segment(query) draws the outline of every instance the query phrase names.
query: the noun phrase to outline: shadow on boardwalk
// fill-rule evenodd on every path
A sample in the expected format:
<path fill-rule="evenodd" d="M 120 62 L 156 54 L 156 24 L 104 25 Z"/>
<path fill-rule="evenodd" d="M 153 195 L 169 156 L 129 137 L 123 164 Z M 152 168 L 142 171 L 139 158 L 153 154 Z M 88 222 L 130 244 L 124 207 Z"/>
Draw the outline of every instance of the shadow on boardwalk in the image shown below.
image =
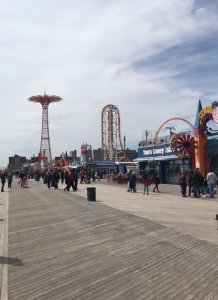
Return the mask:
<path fill-rule="evenodd" d="M 22 260 L 18 259 L 20 258 L 5 257 L 0 256 L 0 264 L 6 264 L 16 266 L 23 266 L 23 264 Z"/>

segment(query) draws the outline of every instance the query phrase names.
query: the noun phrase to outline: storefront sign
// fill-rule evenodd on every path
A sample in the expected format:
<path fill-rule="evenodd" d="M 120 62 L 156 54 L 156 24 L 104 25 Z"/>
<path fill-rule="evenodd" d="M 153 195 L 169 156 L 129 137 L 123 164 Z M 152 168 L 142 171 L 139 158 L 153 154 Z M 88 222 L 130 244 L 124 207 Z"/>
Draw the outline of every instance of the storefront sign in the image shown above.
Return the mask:
<path fill-rule="evenodd" d="M 150 147 L 138 148 L 138 154 L 139 158 L 150 157 L 160 156 L 171 155 L 173 154 L 171 150 L 171 148 L 169 144 L 164 144 L 166 145 L 162 145 Z"/>

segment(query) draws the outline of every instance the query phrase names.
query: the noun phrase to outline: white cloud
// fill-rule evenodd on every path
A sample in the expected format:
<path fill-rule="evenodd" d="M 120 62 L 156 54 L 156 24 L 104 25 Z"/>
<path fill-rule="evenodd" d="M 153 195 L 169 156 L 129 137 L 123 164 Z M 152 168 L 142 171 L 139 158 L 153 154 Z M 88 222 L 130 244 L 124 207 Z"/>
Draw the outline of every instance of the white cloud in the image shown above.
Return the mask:
<path fill-rule="evenodd" d="M 158 0 L 148 1 L 120 0 L 102 1 L 96 0 L 84 1 L 57 0 L 33 1 L 25 0 L 21 2 L 15 1 L 0 4 L 0 30 L 1 44 L 0 49 L 1 69 L 0 73 L 1 87 L 0 91 L 2 132 L 0 145 L 1 155 L 0 165 L 6 165 L 8 155 L 18 154 L 29 156 L 39 151 L 41 127 L 41 105 L 26 102 L 28 97 L 43 93 L 45 87 L 48 94 L 56 94 L 64 98 L 63 102 L 53 104 L 49 107 L 52 153 L 57 155 L 64 150 L 79 149 L 81 143 L 86 141 L 96 147 L 101 147 L 101 111 L 104 106 L 110 103 L 118 106 L 121 114 L 122 134 L 126 135 L 128 144 L 137 145 L 142 133 L 146 129 L 156 130 L 167 118 L 178 115 L 186 115 L 193 123 L 198 99 L 206 93 L 201 86 L 193 86 L 191 81 L 177 80 L 176 75 L 181 74 L 182 65 L 178 57 L 169 64 L 157 65 L 155 69 L 147 68 L 140 69 L 135 67 L 135 63 L 160 54 L 175 46 L 193 43 L 198 39 L 208 38 L 209 33 L 217 32 L 216 12 L 206 6 L 198 7 L 193 0 Z M 183 65 L 190 66 L 197 65 L 204 55 L 197 53 L 186 58 Z M 214 86 L 210 87 L 214 97 Z"/>

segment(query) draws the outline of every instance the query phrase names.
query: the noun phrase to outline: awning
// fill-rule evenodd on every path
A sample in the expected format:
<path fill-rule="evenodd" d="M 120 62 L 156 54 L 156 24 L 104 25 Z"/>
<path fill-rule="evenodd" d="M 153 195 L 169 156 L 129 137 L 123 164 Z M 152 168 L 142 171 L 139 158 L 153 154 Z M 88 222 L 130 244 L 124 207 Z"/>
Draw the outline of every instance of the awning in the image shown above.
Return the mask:
<path fill-rule="evenodd" d="M 164 155 L 166 156 L 161 156 L 147 157 L 134 159 L 134 162 L 152 161 L 161 161 L 172 160 L 179 159 L 179 157 L 175 155 Z"/>

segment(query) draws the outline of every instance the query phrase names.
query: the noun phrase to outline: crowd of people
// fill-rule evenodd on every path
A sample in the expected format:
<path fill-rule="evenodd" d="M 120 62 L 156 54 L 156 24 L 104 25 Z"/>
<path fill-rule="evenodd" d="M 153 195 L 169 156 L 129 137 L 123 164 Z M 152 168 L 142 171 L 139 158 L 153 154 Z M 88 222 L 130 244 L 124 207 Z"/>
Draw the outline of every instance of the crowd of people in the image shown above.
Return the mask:
<path fill-rule="evenodd" d="M 43 180 L 48 186 L 48 188 L 53 187 L 58 190 L 58 184 L 60 180 L 62 184 L 65 183 L 66 185 L 64 189 L 64 191 L 68 191 L 72 188 L 73 191 L 77 191 L 78 187 L 78 182 L 80 178 L 80 184 L 85 183 L 90 183 L 92 179 L 93 182 L 97 179 L 100 181 L 101 176 L 99 172 L 95 173 L 94 171 L 88 170 L 87 171 L 83 168 L 81 169 L 75 168 L 71 168 L 68 170 L 63 170 L 51 169 L 46 171 L 42 176 Z"/>
<path fill-rule="evenodd" d="M 200 172 L 198 168 L 197 168 L 193 171 L 189 171 L 187 175 L 186 172 L 182 172 L 180 175 L 179 179 L 179 183 L 181 188 L 181 193 L 182 197 L 187 197 L 187 186 L 188 188 L 188 197 L 192 196 L 196 198 L 198 198 L 205 197 L 208 193 L 212 199 L 213 198 L 216 191 L 217 181 L 217 176 L 211 169 L 205 178 Z"/>
<path fill-rule="evenodd" d="M 54 187 L 54 189 L 58 189 L 59 182 L 66 185 L 63 191 L 77 191 L 78 187 L 78 182 L 83 183 L 89 183 L 96 180 L 102 178 L 100 172 L 92 172 L 83 168 L 79 169 L 75 168 L 71 168 L 66 170 L 50 169 L 42 172 L 38 171 L 29 173 L 25 172 L 0 172 L 1 186 L 1 192 L 4 192 L 4 188 L 7 181 L 9 190 L 12 186 L 13 177 L 16 176 L 19 180 L 21 188 L 29 188 L 29 183 L 28 179 L 31 178 L 38 181 L 41 177 L 43 181 L 49 188 Z M 197 167 L 194 171 L 182 172 L 179 177 L 179 182 L 181 189 L 181 197 L 193 197 L 197 198 L 206 197 L 206 193 L 213 199 L 216 192 L 216 188 L 218 184 L 218 177 L 211 169 L 205 178 L 201 173 Z M 160 193 L 159 187 L 160 181 L 159 173 L 154 171 L 152 172 L 146 169 L 141 174 L 143 185 L 143 194 L 149 194 L 149 190 L 152 183 L 154 192 Z M 136 186 L 138 179 L 136 173 L 130 170 L 127 174 L 128 182 L 128 192 L 136 192 Z"/>
<path fill-rule="evenodd" d="M 92 170 L 85 170 L 85 168 L 70 168 L 66 170 L 62 169 L 62 170 L 55 168 L 50 169 L 41 171 L 38 170 L 34 171 L 18 171 L 14 172 L 4 171 L 0 171 L 1 188 L 1 192 L 3 192 L 7 181 L 9 190 L 12 186 L 13 177 L 19 178 L 18 182 L 21 188 L 29 188 L 29 179 L 34 179 L 39 182 L 41 178 L 45 184 L 47 184 L 48 188 L 55 187 L 53 188 L 58 189 L 58 183 L 66 184 L 65 191 L 69 191 L 72 187 L 73 192 L 77 190 L 78 181 L 80 178 L 80 183 L 89 183 L 96 180 L 101 181 L 99 180 L 105 177 L 106 171 L 101 171 L 103 172 Z"/>
<path fill-rule="evenodd" d="M 1 192 L 4 192 L 4 190 L 6 182 L 7 182 L 8 186 L 8 189 L 10 189 L 12 188 L 12 184 L 14 176 L 15 176 L 20 179 L 18 181 L 22 189 L 23 188 L 27 188 L 29 187 L 28 180 L 29 174 L 24 172 L 7 172 L 2 171 L 1 173 L 0 171 L 1 187 Z"/>
<path fill-rule="evenodd" d="M 156 192 L 160 193 L 159 187 L 160 181 L 160 177 L 158 173 L 156 172 L 151 172 L 145 168 L 143 172 L 141 173 L 143 184 L 143 194 L 149 194 L 149 186 L 152 184 L 154 184 L 153 191 L 154 192 L 158 191 Z M 128 174 L 128 187 L 127 191 L 130 192 L 136 192 L 136 188 L 137 178 L 136 173 L 130 170 Z"/>
<path fill-rule="evenodd" d="M 208 173 L 205 178 L 201 173 L 197 167 L 194 171 L 188 171 L 190 172 L 185 171 L 180 174 L 179 179 L 179 183 L 181 190 L 181 197 L 193 197 L 197 198 L 206 197 L 207 193 L 213 199 L 216 192 L 216 188 L 218 185 L 218 177 L 216 173 L 211 170 Z M 140 173 L 141 174 L 143 185 L 143 194 L 149 194 L 149 190 L 152 184 L 151 191 L 160 193 L 159 187 L 160 181 L 160 177 L 158 172 L 150 171 L 146 169 Z M 130 171 L 128 174 L 128 187 L 127 192 L 136 192 L 136 186 L 138 179 L 135 172 Z"/>
<path fill-rule="evenodd" d="M 1 186 L 1 192 L 5 192 L 4 191 L 5 184 L 7 181 L 8 185 L 9 190 L 12 186 L 13 174 L 14 173 L 8 172 L 0 172 Z"/>

